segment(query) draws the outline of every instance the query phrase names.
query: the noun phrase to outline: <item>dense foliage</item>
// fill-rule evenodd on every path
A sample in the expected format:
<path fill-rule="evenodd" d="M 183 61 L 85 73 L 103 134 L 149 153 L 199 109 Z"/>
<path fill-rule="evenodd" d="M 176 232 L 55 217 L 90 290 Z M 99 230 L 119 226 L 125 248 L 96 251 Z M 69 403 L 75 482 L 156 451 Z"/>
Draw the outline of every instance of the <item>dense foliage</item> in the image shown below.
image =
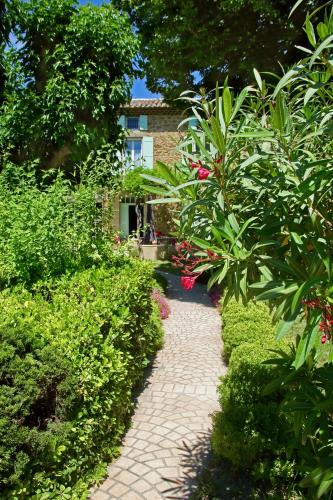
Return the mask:
<path fill-rule="evenodd" d="M 250 302 L 246 307 L 232 299 L 223 310 L 223 355 L 228 360 L 234 348 L 248 342 L 252 343 L 257 341 L 261 344 L 265 338 L 274 338 L 274 327 L 272 324 L 270 312 L 265 304 L 261 303 L 256 303 Z"/>
<path fill-rule="evenodd" d="M 96 467 L 101 471 L 105 462 L 111 460 L 127 423 L 132 406 L 131 393 L 149 359 L 161 342 L 160 318 L 157 308 L 151 298 L 153 282 L 152 269 L 147 263 L 119 258 L 109 266 L 76 273 L 69 279 L 65 277 L 57 282 L 37 283 L 34 296 L 22 289 L 4 292 L 0 295 L 1 325 L 0 443 L 1 450 L 0 485 L 1 497 L 12 498 L 16 495 L 30 498 L 37 494 L 48 493 L 47 498 L 59 498 L 65 491 L 71 499 L 83 491 L 87 480 L 92 478 Z"/>
<path fill-rule="evenodd" d="M 99 263 L 105 253 L 107 244 L 102 222 L 102 210 L 96 205 L 96 187 L 92 184 L 79 184 L 74 188 L 62 176 L 58 176 L 54 183 L 38 185 L 33 172 L 25 174 L 14 166 L 5 170 L 0 177 L 0 285 L 4 286 L 23 281 L 28 287 L 38 280 L 85 268 Z M 104 211 L 104 217 L 108 214 Z"/>
<path fill-rule="evenodd" d="M 263 363 L 273 356 L 269 350 L 283 348 L 283 357 L 289 350 L 287 344 L 282 345 L 275 340 L 269 311 L 266 305 L 252 303 L 247 307 L 233 300 L 223 310 L 222 315 L 225 326 L 223 330 L 223 339 L 224 345 L 231 356 L 227 375 L 223 377 L 219 388 L 222 411 L 214 416 L 213 446 L 215 453 L 228 459 L 236 466 L 251 469 L 254 479 L 268 481 L 274 488 L 279 482 L 286 483 L 293 479 L 295 472 L 292 462 L 287 460 L 286 454 L 290 433 L 287 423 L 287 418 L 281 409 L 282 391 L 264 395 L 263 391 L 268 384 L 273 382 L 281 373 L 278 367 Z M 232 338 L 232 351 L 230 344 Z"/>
<path fill-rule="evenodd" d="M 306 332 L 299 345 L 295 365 L 300 366 L 309 354 L 317 339 L 319 322 L 328 342 L 330 335 L 328 331 L 332 294 L 331 260 L 332 256 L 332 196 L 333 192 L 332 89 L 333 68 L 330 57 L 333 35 L 333 9 L 317 27 L 318 37 L 308 16 L 305 27 L 314 50 L 304 49 L 310 55 L 285 74 L 275 87 L 269 88 L 255 69 L 258 88 L 247 87 L 235 98 L 227 84 L 209 101 L 204 97 L 185 97 L 192 105 L 193 112 L 198 121 L 198 130 L 190 129 L 190 136 L 183 144 L 183 162 L 170 168 L 160 165 L 160 172 L 164 171 L 164 178 L 159 180 L 147 175 L 144 177 L 161 185 L 153 191 L 165 197 L 156 202 L 179 202 L 182 206 L 179 222 L 180 234 L 197 247 L 197 266 L 191 267 L 193 278 L 205 270 L 212 270 L 211 284 L 223 284 L 227 290 L 225 302 L 233 295 L 247 303 L 253 297 L 273 302 L 276 307 L 274 320 L 280 320 L 278 335 L 284 335 L 299 316 L 303 315 L 307 322 Z M 194 140 L 197 150 L 195 154 L 190 149 Z"/>
<path fill-rule="evenodd" d="M 291 394 L 285 394 L 286 401 L 292 400 L 290 422 L 297 420 L 293 447 L 301 451 L 302 458 L 297 464 L 304 478 L 303 483 L 315 497 L 332 493 L 332 458 L 333 454 L 332 401 L 329 395 L 329 381 L 332 377 L 333 297 L 332 265 L 333 129 L 333 71 L 332 58 L 333 36 L 333 10 L 330 6 L 317 25 L 312 23 L 313 17 L 308 15 L 304 26 L 309 46 L 300 48 L 306 56 L 296 64 L 273 86 L 267 84 L 255 69 L 256 86 L 246 87 L 236 96 L 226 80 L 224 88 L 217 88 L 215 94 L 197 96 L 190 93 L 184 95 L 198 121 L 197 129 L 189 131 L 189 136 L 182 146 L 183 162 L 171 168 L 160 166 L 164 170 L 163 179 L 155 180 L 158 185 L 154 192 L 166 198 L 158 202 L 180 202 L 179 229 L 181 236 L 199 249 L 196 253 L 196 264 L 188 275 L 192 287 L 201 272 L 211 270 L 210 285 L 217 284 L 224 286 L 224 303 L 234 296 L 245 303 L 253 299 L 268 301 L 274 313 L 273 320 L 278 323 L 277 334 L 279 338 L 287 334 L 296 322 L 304 321 L 304 326 L 295 337 L 295 349 L 286 365 L 284 378 L 279 379 L 275 388 L 290 381 Z M 307 395 L 311 402 L 306 403 L 302 375 L 307 366 Z M 194 141 L 196 152 L 191 148 Z"/>
<path fill-rule="evenodd" d="M 203 86 L 209 89 L 215 86 L 216 81 L 222 82 L 228 73 L 233 84 L 240 85 L 253 79 L 251 68 L 255 65 L 259 70 L 279 71 L 278 63 L 289 64 L 294 60 L 295 52 L 294 43 L 302 43 L 303 37 L 300 29 L 303 19 L 303 12 L 297 10 L 292 18 L 288 18 L 290 2 L 283 0 L 266 1 L 262 0 L 188 0 L 184 1 L 171 0 L 164 2 L 157 0 L 146 2 L 142 0 L 116 0 L 116 4 L 127 11 L 139 34 L 142 44 L 142 58 L 141 63 L 147 76 L 147 84 L 149 89 L 155 92 L 160 92 L 169 99 L 178 97 L 181 92 L 192 87 L 198 89 Z M 316 2 L 306 2 L 311 5 Z"/>
<path fill-rule="evenodd" d="M 122 188 L 131 195 L 139 199 L 144 198 L 147 193 L 143 187 L 145 183 L 141 175 L 146 171 L 145 167 L 136 167 L 136 168 L 129 170 L 124 174 Z"/>
<path fill-rule="evenodd" d="M 164 301 L 149 264 L 132 258 L 126 246 L 114 241 L 110 222 L 112 202 L 109 191 L 104 191 L 94 183 L 95 176 L 87 177 L 81 172 L 81 183 L 73 185 L 61 175 L 47 175 L 42 179 L 34 172 L 8 162 L 0 176 L 0 346 L 0 498 L 86 498 L 87 486 L 105 473 L 105 466 L 114 456 L 129 419 L 132 407 L 132 393 L 152 355 L 161 342 L 160 316 L 166 312 Z"/>
<path fill-rule="evenodd" d="M 9 152 L 12 160 L 21 165 L 33 159 L 43 168 L 65 166 L 69 168 L 76 162 L 86 158 L 91 149 L 97 149 L 106 144 L 114 146 L 113 163 L 117 160 L 116 151 L 120 144 L 116 142 L 123 132 L 117 124 L 117 116 L 120 106 L 128 101 L 134 73 L 133 62 L 138 48 L 136 38 L 126 17 L 118 12 L 112 4 L 105 4 L 99 7 L 91 5 L 80 6 L 76 0 L 26 0 L 4 3 L 12 26 L 11 36 L 6 43 L 0 43 L 0 62 L 3 68 L 3 101 L 0 110 L 0 150 Z"/>

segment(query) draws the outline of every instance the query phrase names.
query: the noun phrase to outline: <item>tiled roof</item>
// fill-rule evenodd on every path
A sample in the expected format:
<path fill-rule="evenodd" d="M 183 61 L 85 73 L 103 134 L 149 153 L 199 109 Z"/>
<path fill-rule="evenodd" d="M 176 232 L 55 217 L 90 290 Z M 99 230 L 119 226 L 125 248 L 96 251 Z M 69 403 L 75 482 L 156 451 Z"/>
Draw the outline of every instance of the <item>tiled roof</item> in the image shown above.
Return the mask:
<path fill-rule="evenodd" d="M 130 103 L 124 106 L 126 108 L 170 108 L 170 106 L 161 99 L 157 98 L 142 99 L 136 98 L 138 99 L 132 99 Z"/>

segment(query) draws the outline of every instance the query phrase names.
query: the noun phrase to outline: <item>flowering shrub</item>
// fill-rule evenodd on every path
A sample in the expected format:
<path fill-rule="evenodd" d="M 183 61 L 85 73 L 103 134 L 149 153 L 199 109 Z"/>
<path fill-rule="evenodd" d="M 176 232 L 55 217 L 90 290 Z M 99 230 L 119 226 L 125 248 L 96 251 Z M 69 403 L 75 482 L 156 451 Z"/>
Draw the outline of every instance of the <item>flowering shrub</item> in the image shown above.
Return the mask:
<path fill-rule="evenodd" d="M 218 256 L 214 252 L 209 249 L 205 251 L 201 251 L 187 241 L 184 241 L 176 245 L 176 253 L 172 257 L 174 266 L 180 270 L 181 274 L 186 275 L 181 277 L 181 284 L 185 290 L 190 290 L 195 286 L 196 280 L 207 268 L 209 268 L 212 260 L 217 260 Z"/>
<path fill-rule="evenodd" d="M 319 325 L 319 332 L 322 332 L 321 339 L 321 343 L 324 344 L 330 341 L 332 337 L 333 323 L 333 306 L 329 304 L 324 302 L 317 298 L 313 299 L 302 301 L 306 309 L 313 309 L 321 313 L 321 319 Z"/>
<path fill-rule="evenodd" d="M 326 11 L 317 27 L 312 24 L 313 16 L 307 16 L 304 26 L 309 45 L 301 49 L 304 56 L 273 85 L 264 81 L 258 71 L 254 69 L 253 84 L 235 95 L 227 82 L 213 93 L 196 95 L 188 92 L 182 96 L 190 105 L 197 122 L 197 129 L 191 128 L 182 148 L 182 162 L 172 167 L 159 168 L 164 179 L 157 180 L 159 192 L 165 202 L 179 203 L 179 236 L 197 250 L 192 257 L 188 251 L 189 264 L 183 263 L 184 275 L 195 279 L 203 270 L 211 272 L 209 287 L 215 284 L 223 286 L 225 304 L 233 297 L 247 304 L 253 299 L 268 301 L 272 308 L 277 337 L 284 337 L 302 319 L 305 327 L 295 335 L 291 371 L 322 364 L 328 362 L 327 371 L 333 375 L 332 320 L 333 294 L 332 266 L 333 256 L 332 235 L 333 163 L 332 116 L 333 88 L 332 44 L 333 36 L 333 9 L 329 1 Z M 331 418 L 325 421 L 326 414 L 317 422 L 323 429 L 312 429 L 313 435 L 296 435 L 300 446 L 308 445 L 306 466 L 300 465 L 303 473 L 314 481 L 313 487 L 319 497 L 325 482 L 325 492 L 333 492 L 333 471 L 333 427 Z M 320 393 L 318 400 L 333 412 L 333 403 L 319 382 L 313 390 Z M 328 445 L 316 439 L 325 427 Z M 318 459 L 321 476 L 309 472 Z M 200 167 L 211 173 L 205 178 L 197 178 Z M 313 301 L 319 301 L 320 307 L 307 307 Z M 195 157 L 191 149 L 194 141 L 197 152 Z"/>
<path fill-rule="evenodd" d="M 304 300 L 318 299 L 325 304 L 332 305 L 332 206 L 333 189 L 332 136 L 331 132 L 333 91 L 332 81 L 333 71 L 330 61 L 331 41 L 333 34 L 333 8 L 318 27 L 319 38 L 313 38 L 314 27 L 308 18 L 304 27 L 313 50 L 306 49 L 309 55 L 284 75 L 276 86 L 271 87 L 263 81 L 258 71 L 254 71 L 256 86 L 246 87 L 235 97 L 227 83 L 212 96 L 186 94 L 184 98 L 191 106 L 198 123 L 196 129 L 189 129 L 189 137 L 183 144 L 183 162 L 172 168 L 159 169 L 164 176 L 160 191 L 167 199 L 181 204 L 179 228 L 181 238 L 185 240 L 181 249 L 189 261 L 174 257 L 177 264 L 183 263 L 183 275 L 195 277 L 204 270 L 211 270 L 210 286 L 216 283 L 224 285 L 226 303 L 233 294 L 246 302 L 253 298 L 274 302 L 275 312 L 274 321 L 278 322 L 278 336 L 285 335 L 301 314 L 306 318 L 306 329 L 298 344 L 295 366 L 300 368 L 315 347 L 320 323 L 326 335 L 329 327 L 314 308 L 305 311 Z M 194 140 L 198 151 L 195 157 L 189 150 L 189 146 Z M 333 360 L 333 349 L 327 351 L 327 356 Z M 331 336 L 327 334 L 324 342 L 331 343 Z M 202 178 L 198 178 L 200 169 L 204 170 Z"/>
<path fill-rule="evenodd" d="M 165 319 L 169 317 L 170 312 L 170 308 L 166 299 L 159 289 L 154 288 L 151 296 L 153 300 L 157 303 L 159 310 L 161 319 Z"/>

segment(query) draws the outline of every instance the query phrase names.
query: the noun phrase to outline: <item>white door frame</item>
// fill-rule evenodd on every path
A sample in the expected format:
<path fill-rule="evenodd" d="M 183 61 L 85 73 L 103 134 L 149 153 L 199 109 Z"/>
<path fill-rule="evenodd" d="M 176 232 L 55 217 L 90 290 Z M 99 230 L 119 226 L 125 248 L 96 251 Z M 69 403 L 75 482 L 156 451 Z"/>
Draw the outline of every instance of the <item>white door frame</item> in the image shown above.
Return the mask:
<path fill-rule="evenodd" d="M 120 230 L 126 238 L 129 234 L 129 206 L 135 206 L 135 203 L 129 203 L 121 202 L 120 205 Z"/>

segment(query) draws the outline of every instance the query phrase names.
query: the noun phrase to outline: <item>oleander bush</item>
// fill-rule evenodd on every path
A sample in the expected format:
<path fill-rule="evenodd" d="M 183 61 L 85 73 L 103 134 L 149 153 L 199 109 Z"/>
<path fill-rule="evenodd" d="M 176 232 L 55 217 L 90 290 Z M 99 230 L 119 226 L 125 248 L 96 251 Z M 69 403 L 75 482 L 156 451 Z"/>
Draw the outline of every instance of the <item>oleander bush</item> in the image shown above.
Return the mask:
<path fill-rule="evenodd" d="M 317 372 L 326 363 L 326 377 L 333 378 L 333 285 L 332 274 L 333 124 L 332 106 L 333 98 L 333 6 L 330 0 L 307 14 L 303 28 L 307 38 L 305 46 L 299 48 L 300 59 L 280 75 L 261 73 L 254 67 L 252 83 L 239 92 L 230 86 L 230 80 L 217 84 L 215 91 L 184 92 L 182 96 L 193 114 L 183 121 L 192 125 L 180 147 L 182 160 L 173 166 L 160 165 L 160 179 L 144 176 L 155 183 L 155 189 L 163 198 L 157 202 L 179 203 L 178 234 L 187 253 L 182 272 L 184 282 L 193 287 L 201 273 L 210 271 L 209 288 L 215 284 L 225 289 L 224 304 L 234 296 L 246 304 L 252 300 L 270 302 L 278 339 L 289 335 L 294 324 L 301 325 L 294 336 L 293 358 L 276 388 L 278 395 L 290 382 L 290 376 L 299 377 L 304 365 L 316 366 L 314 378 L 310 378 L 307 390 L 308 398 L 303 398 L 303 386 L 291 384 L 284 403 L 289 409 L 289 427 L 294 436 L 294 451 L 298 448 L 302 458 L 296 465 L 308 498 L 333 497 L 333 402 L 323 380 L 317 378 Z M 298 0 L 291 9 L 291 16 L 305 0 Z M 281 358 L 275 356 L 278 367 Z M 244 343 L 241 349 L 249 349 Z"/>
<path fill-rule="evenodd" d="M 3 291 L 0 295 L 0 454 L 0 498 L 55 498 L 82 498 L 86 490 L 86 484 L 104 471 L 105 463 L 114 456 L 132 410 L 132 393 L 152 355 L 160 344 L 162 335 L 158 308 L 151 297 L 154 282 L 152 268 L 145 262 L 124 258 L 113 261 L 112 265 L 78 272 L 73 275 L 36 283 L 33 292 L 20 288 Z"/>

